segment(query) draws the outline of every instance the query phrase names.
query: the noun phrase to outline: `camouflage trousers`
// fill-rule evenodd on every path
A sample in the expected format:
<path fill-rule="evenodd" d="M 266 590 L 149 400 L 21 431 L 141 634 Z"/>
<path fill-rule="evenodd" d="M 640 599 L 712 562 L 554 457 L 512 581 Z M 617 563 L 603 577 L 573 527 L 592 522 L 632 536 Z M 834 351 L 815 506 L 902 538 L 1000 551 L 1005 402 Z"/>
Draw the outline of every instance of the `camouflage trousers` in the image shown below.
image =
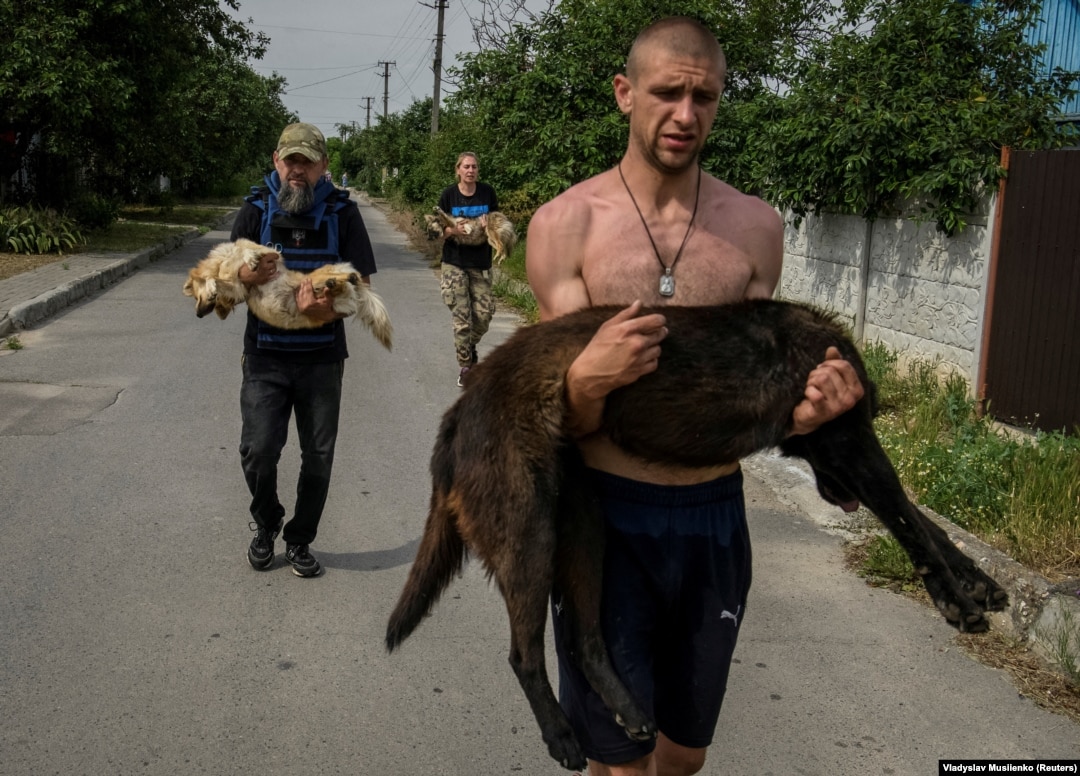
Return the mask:
<path fill-rule="evenodd" d="M 440 286 L 443 301 L 451 309 L 455 352 L 460 368 L 472 365 L 472 354 L 476 346 L 487 331 L 495 311 L 495 301 L 491 291 L 490 270 L 464 269 L 443 262 Z"/>

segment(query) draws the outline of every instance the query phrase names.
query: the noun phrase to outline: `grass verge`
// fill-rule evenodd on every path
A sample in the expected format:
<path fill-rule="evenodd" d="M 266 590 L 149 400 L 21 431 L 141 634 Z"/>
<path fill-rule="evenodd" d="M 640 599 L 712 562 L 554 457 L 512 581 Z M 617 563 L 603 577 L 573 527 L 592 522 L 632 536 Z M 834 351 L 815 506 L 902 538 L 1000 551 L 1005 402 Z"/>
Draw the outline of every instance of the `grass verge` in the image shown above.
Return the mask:
<path fill-rule="evenodd" d="M 913 360 L 904 372 L 897 368 L 897 355 L 882 346 L 872 345 L 863 350 L 868 372 L 878 386 L 881 411 L 875 422 L 876 430 L 900 477 L 917 502 L 932 509 L 1053 582 L 1080 575 L 1080 438 L 1059 432 L 1016 433 L 1004 429 L 989 416 L 979 416 L 976 403 L 968 395 L 968 383 L 956 375 L 940 381 L 933 363 Z"/>

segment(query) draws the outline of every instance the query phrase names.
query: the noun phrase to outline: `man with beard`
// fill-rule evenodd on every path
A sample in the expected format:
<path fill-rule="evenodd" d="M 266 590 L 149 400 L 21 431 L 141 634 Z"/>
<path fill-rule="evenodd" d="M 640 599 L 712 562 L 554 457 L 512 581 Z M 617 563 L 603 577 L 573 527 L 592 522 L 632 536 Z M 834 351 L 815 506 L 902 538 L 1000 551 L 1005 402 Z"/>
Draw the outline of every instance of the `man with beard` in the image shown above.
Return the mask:
<path fill-rule="evenodd" d="M 268 325 L 249 312 L 245 334 L 241 394 L 242 430 L 240 449 L 242 467 L 250 493 L 253 537 L 246 555 L 251 566 L 259 571 L 269 569 L 274 561 L 274 542 L 282 530 L 287 560 L 297 577 L 316 577 L 323 569 L 308 547 L 315 538 L 328 493 L 338 427 L 344 360 L 348 355 L 342 316 L 333 310 L 331 297 L 316 298 L 310 281 L 305 281 L 296 294 L 299 311 L 326 323 L 317 329 L 282 330 Z M 234 223 L 230 239 L 246 238 L 279 250 L 288 269 L 309 272 L 326 264 L 349 262 L 358 270 L 367 285 L 376 269 L 370 240 L 356 203 L 326 178 L 328 162 L 325 138 L 315 125 L 297 122 L 284 128 L 273 156 L 274 171 L 247 198 Z M 287 522 L 277 494 L 277 466 L 294 412 L 301 451 L 301 462 L 293 517 Z M 247 285 L 258 285 L 272 280 L 277 271 L 275 262 L 263 262 L 255 272 L 243 266 L 238 277 Z"/>
<path fill-rule="evenodd" d="M 552 597 L 562 703 L 589 760 L 589 776 L 642 774 L 668 776 L 698 773 L 714 734 L 751 577 L 751 558 L 739 464 L 693 469 L 644 463 L 628 455 L 598 431 L 607 393 L 657 369 L 667 331 L 663 314 L 641 315 L 641 306 L 704 306 L 772 296 L 780 276 L 783 253 L 783 224 L 774 208 L 702 171 L 697 161 L 715 117 L 726 74 L 725 56 L 713 33 L 695 20 L 679 17 L 660 20 L 642 31 L 632 46 L 624 72 L 613 78 L 616 103 L 629 118 L 629 143 L 618 166 L 578 184 L 538 209 L 529 226 L 526 261 L 529 279 L 544 321 L 592 305 L 618 305 L 624 309 L 606 322 L 566 372 L 568 424 L 590 471 L 606 523 L 601 625 L 614 668 L 660 729 L 655 741 L 631 741 L 587 683 L 566 651 L 557 590 Z M 855 405 L 863 390 L 852 367 L 832 348 L 808 380 L 805 397 L 791 418 L 791 433 L 806 433 Z"/>

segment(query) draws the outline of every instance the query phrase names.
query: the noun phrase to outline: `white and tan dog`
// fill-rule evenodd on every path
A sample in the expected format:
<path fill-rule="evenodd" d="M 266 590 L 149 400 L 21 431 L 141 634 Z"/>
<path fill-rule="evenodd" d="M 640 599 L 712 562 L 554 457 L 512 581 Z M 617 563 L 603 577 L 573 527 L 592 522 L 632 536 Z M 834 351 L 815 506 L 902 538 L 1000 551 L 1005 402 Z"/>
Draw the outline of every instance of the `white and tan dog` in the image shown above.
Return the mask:
<path fill-rule="evenodd" d="M 219 244 L 191 270 L 183 287 L 183 294 L 196 298 L 196 315 L 201 318 L 213 310 L 223 321 L 238 304 L 245 303 L 256 317 L 269 324 L 283 329 L 316 328 L 325 323 L 300 313 L 295 295 L 304 279 L 310 279 L 317 299 L 329 294 L 333 299 L 333 309 L 338 313 L 359 318 L 383 346 L 390 350 L 392 345 L 392 326 L 383 300 L 364 284 L 359 273 L 351 264 L 342 263 L 323 266 L 307 274 L 285 269 L 280 264 L 282 257 L 277 251 L 245 239 Z M 246 286 L 239 278 L 240 267 L 246 265 L 254 272 L 262 259 L 268 257 L 279 263 L 280 270 L 273 280 L 261 285 Z"/>
<path fill-rule="evenodd" d="M 460 225 L 466 234 L 455 238 L 461 245 L 481 245 L 486 241 L 494 249 L 494 262 L 499 265 L 513 250 L 517 242 L 517 234 L 511 221 L 502 212 L 494 211 L 478 218 L 454 217 L 435 206 L 432 214 L 424 215 L 426 227 L 430 239 L 436 239 L 442 236 L 444 228 Z"/>

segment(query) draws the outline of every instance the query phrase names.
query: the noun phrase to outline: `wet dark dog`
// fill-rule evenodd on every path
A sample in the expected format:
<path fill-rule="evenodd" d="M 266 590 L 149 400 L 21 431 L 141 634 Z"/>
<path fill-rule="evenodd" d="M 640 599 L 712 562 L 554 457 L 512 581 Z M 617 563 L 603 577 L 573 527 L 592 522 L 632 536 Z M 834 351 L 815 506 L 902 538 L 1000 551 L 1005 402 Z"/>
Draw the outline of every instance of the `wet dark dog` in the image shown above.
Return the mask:
<path fill-rule="evenodd" d="M 505 599 L 511 626 L 511 662 L 553 757 L 567 768 L 580 769 L 586 764 L 578 743 L 552 691 L 545 666 L 544 639 L 548 598 L 554 584 L 560 590 L 573 629 L 574 655 L 588 680 L 631 737 L 651 737 L 657 731 L 613 673 L 598 627 L 603 532 L 601 519 L 582 475 L 580 458 L 563 433 L 564 377 L 568 367 L 615 308 L 593 308 L 520 330 L 469 372 L 464 392 L 443 418 L 431 461 L 432 489 L 430 512 L 414 565 L 387 628 L 386 644 L 393 651 L 415 628 L 462 566 L 467 549 L 481 560 Z M 874 391 L 855 346 L 832 317 L 801 305 L 762 300 L 708 308 L 661 307 L 670 333 L 664 341 L 658 370 L 607 396 L 602 429 L 627 452 L 646 461 L 697 467 L 733 462 L 770 446 L 810 462 L 823 498 L 848 510 L 863 502 L 900 541 L 944 617 L 964 632 L 986 630 L 985 611 L 1004 608 L 1007 594 L 909 501 L 873 429 Z M 806 380 L 831 345 L 854 365 L 867 392 L 853 409 L 807 435 L 786 437 L 792 411 L 803 397 Z"/>

